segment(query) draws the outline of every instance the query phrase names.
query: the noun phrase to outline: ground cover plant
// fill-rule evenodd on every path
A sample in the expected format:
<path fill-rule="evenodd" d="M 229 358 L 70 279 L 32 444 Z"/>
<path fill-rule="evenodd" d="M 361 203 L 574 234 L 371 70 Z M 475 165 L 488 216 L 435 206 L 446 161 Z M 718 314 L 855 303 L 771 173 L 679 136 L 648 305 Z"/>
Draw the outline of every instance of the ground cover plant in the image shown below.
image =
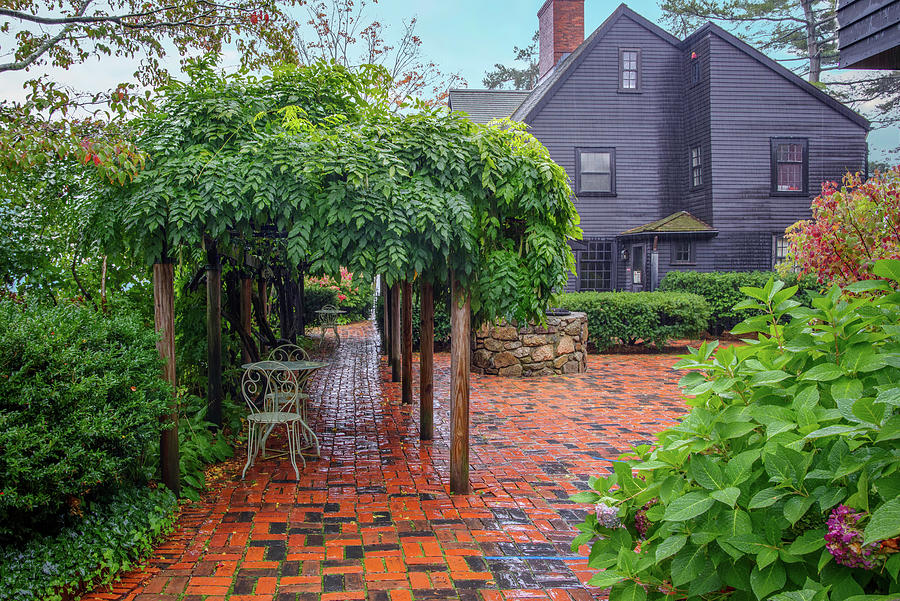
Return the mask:
<path fill-rule="evenodd" d="M 900 529 L 900 296 L 884 281 L 858 282 L 842 290 L 836 287 L 804 306 L 793 299 L 798 289 L 770 279 L 764 287 L 744 287 L 750 298 L 741 305 L 759 313 L 738 325 L 733 332 L 759 336 L 743 345 L 722 348 L 707 342 L 675 365 L 688 371 L 681 382 L 692 410 L 678 425 L 659 434 L 657 446 L 636 448 L 636 458 L 615 463 L 613 473 L 590 480 L 594 490 L 576 494 L 576 500 L 595 504 L 572 548 L 592 541 L 589 564 L 601 570 L 590 583 L 611 588 L 610 601 L 646 599 L 820 601 L 895 599 L 900 595 L 898 539 Z M 873 273 L 895 283 L 900 282 L 900 261 L 879 261 Z"/>
<path fill-rule="evenodd" d="M 559 295 L 556 301 L 559 307 L 586 313 L 591 344 L 601 352 L 617 344 L 633 345 L 639 342 L 654 344 L 659 349 L 670 339 L 694 337 L 706 330 L 710 314 L 709 306 L 703 298 L 694 294 L 675 292 L 579 292 Z"/>

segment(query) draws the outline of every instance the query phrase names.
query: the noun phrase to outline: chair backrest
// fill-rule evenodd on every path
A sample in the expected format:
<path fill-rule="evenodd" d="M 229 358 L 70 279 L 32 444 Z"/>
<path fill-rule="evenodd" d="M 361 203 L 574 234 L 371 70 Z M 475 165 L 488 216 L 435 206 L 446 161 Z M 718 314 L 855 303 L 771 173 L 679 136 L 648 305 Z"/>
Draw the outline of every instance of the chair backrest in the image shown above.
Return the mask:
<path fill-rule="evenodd" d="M 329 304 L 327 304 L 320 309 L 325 312 L 319 314 L 321 322 L 327 325 L 332 325 L 336 323 L 338 310 L 336 306 Z"/>
<path fill-rule="evenodd" d="M 294 344 L 285 344 L 273 349 L 269 354 L 267 359 L 274 361 L 295 361 L 308 360 L 309 356 L 306 350 L 299 346 Z"/>
<path fill-rule="evenodd" d="M 254 364 L 244 372 L 241 381 L 241 393 L 252 414 L 253 413 L 279 411 L 279 399 L 290 398 L 295 398 L 299 391 L 300 384 L 295 376 L 285 365 L 271 361 L 264 367 L 259 364 Z"/>

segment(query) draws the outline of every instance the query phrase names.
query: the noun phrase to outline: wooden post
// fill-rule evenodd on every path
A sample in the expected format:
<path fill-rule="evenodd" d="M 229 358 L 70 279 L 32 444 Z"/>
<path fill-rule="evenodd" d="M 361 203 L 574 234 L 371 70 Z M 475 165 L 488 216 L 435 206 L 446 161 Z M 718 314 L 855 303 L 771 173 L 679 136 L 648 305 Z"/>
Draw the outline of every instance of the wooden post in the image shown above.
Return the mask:
<path fill-rule="evenodd" d="M 392 377 L 392 382 L 399 382 L 401 377 L 401 368 L 400 364 L 401 360 L 401 330 L 400 284 L 394 284 L 391 288 L 391 357 L 390 357 Z"/>
<path fill-rule="evenodd" d="M 252 286 L 252 279 L 246 274 L 242 274 L 241 280 L 240 309 L 240 316 L 241 326 L 248 334 L 252 335 L 251 308 Z M 244 363 L 250 362 L 252 359 L 247 351 L 243 349 L 242 354 L 242 359 Z"/>
<path fill-rule="evenodd" d="M 401 319 L 402 331 L 402 337 L 401 402 L 404 404 L 411 404 L 413 391 L 412 360 L 413 348 L 412 337 L 412 283 L 406 280 L 402 285 L 402 315 Z"/>
<path fill-rule="evenodd" d="M 389 325 L 390 307 L 388 290 L 383 276 L 379 276 L 380 289 L 380 293 L 383 300 L 383 309 L 381 333 L 382 352 L 388 357 L 390 356 L 389 333 Z"/>
<path fill-rule="evenodd" d="M 257 320 L 267 322 L 268 316 L 268 289 L 266 281 L 262 276 L 257 281 L 259 303 Z M 266 356 L 266 340 L 261 331 L 259 344 L 260 348 L 260 356 L 262 357 Z"/>
<path fill-rule="evenodd" d="M 221 316 L 221 265 L 215 242 L 208 240 L 206 245 L 207 255 L 207 330 L 208 354 L 207 421 L 221 428 L 222 420 L 222 406 L 223 390 L 222 385 Z"/>
<path fill-rule="evenodd" d="M 164 363 L 162 377 L 173 386 L 173 391 L 170 412 L 161 419 L 170 427 L 162 431 L 160 438 L 160 455 L 161 477 L 164 485 L 176 494 L 180 494 L 180 483 L 177 404 L 174 394 L 176 382 L 174 328 L 174 265 L 170 262 L 154 263 L 153 273 L 155 328 L 160 338 L 157 343 L 157 350 Z"/>
<path fill-rule="evenodd" d="M 452 277 L 451 286 L 451 357 L 450 390 L 451 418 L 450 473 L 450 488 L 452 494 L 466 494 L 469 490 L 469 379 L 471 346 L 470 339 L 470 296 L 456 279 Z"/>
<path fill-rule="evenodd" d="M 420 434 L 420 440 L 431 440 L 433 436 L 433 365 L 434 321 L 433 284 L 422 281 L 420 291 Z"/>

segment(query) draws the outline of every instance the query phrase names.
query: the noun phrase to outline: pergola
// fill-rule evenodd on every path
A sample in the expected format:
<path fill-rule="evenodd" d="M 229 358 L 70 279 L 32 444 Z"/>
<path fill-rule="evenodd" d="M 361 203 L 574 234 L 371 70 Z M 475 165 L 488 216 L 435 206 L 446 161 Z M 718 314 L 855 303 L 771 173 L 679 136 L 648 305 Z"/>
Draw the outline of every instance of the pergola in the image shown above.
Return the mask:
<path fill-rule="evenodd" d="M 511 121 L 482 127 L 442 108 L 395 114 L 388 109 L 390 80 L 376 67 L 354 72 L 329 64 L 287 68 L 261 80 L 216 74 L 202 62 L 191 70 L 191 84 L 175 84 L 166 92 L 159 112 L 147 115 L 140 125 L 150 162 L 132 183 L 110 188 L 96 225 L 107 245 L 122 244 L 152 262 L 156 325 L 166 381 L 176 383 L 174 320 L 174 262 L 179 254 L 204 248 L 212 259 L 207 268 L 207 323 L 210 345 L 209 416 L 214 420 L 221 415 L 221 360 L 218 356 L 221 332 L 221 271 L 214 254 L 221 252 L 246 265 L 275 260 L 294 272 L 302 265 L 309 273 L 336 274 L 342 266 L 356 273 L 380 276 L 391 289 L 389 352 L 394 377 L 402 381 L 402 402 L 412 403 L 412 283 L 421 284 L 421 439 L 433 437 L 433 284 L 449 282 L 451 290 L 451 491 L 468 492 L 470 321 L 541 319 L 553 289 L 564 284 L 574 264 L 567 240 L 580 235 L 565 172 L 551 160 L 545 148 Z M 161 435 L 162 478 L 169 487 L 178 488 L 177 430 L 170 428 Z M 249 276 L 241 284 L 241 323 L 249 322 Z M 278 251 L 262 257 L 251 240 L 273 240 Z"/>

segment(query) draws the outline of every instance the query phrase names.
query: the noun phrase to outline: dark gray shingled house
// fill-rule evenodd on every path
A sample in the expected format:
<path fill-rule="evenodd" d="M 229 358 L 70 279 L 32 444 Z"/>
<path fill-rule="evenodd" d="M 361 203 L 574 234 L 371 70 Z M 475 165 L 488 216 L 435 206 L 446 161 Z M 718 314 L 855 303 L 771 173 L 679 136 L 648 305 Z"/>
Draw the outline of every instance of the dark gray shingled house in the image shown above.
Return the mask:
<path fill-rule="evenodd" d="M 846 68 L 881 69 L 900 69 L 900 0 L 839 0 L 837 12 L 839 34 L 840 66 Z"/>
<path fill-rule="evenodd" d="M 810 201 L 819 193 L 822 181 L 839 180 L 846 171 L 866 171 L 869 121 L 716 25 L 707 24 L 681 41 L 622 4 L 588 39 L 583 39 L 584 0 L 547 0 L 540 11 L 540 82 L 523 100 L 521 92 L 450 90 L 450 106 L 482 122 L 505 115 L 524 122 L 570 175 L 585 242 L 575 247 L 579 275 L 568 286 L 579 290 L 651 290 L 669 270 L 769 270 L 784 254 L 784 228 L 810 215 Z"/>

